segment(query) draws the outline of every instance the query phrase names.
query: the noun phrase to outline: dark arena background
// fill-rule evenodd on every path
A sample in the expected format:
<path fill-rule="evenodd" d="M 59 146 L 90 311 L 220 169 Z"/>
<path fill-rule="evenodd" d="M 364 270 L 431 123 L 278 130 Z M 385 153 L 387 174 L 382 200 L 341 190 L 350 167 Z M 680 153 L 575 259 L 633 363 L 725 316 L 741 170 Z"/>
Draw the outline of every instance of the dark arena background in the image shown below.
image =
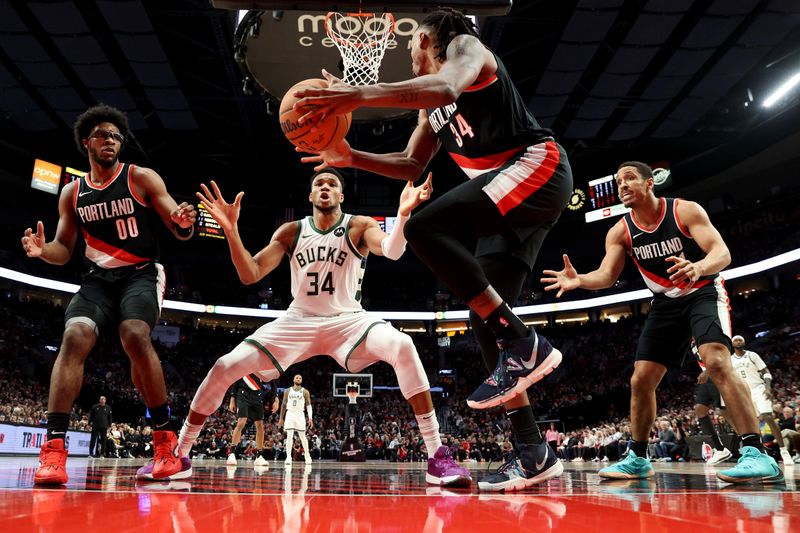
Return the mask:
<path fill-rule="evenodd" d="M 136 470 L 153 457 L 152 417 L 131 379 L 130 362 L 113 327 L 102 333 L 85 363 L 82 386 L 69 417 L 67 484 L 34 486 L 40 448 L 45 444 L 50 373 L 62 343 L 65 310 L 86 273 L 83 237 L 64 267 L 27 257 L 19 239 L 42 220 L 47 241 L 55 236 L 60 190 L 89 171 L 89 161 L 77 150 L 71 127 L 79 114 L 101 102 L 126 112 L 131 127 L 120 160 L 158 171 L 175 201 L 196 204 L 200 184 L 214 180 L 229 199 L 244 190 L 239 230 L 247 250 L 260 250 L 282 223 L 310 215 L 309 182 L 313 169 L 283 136 L 277 108 L 288 86 L 326 70 L 341 76 L 342 60 L 324 25 L 327 11 L 358 11 L 358 2 L 76 0 L 0 2 L 0 486 L 0 523 L 10 531 L 242 531 L 533 531 L 800 531 L 800 385 L 800 2 L 793 0 L 514 0 L 442 2 L 475 17 L 482 42 L 498 55 L 531 113 L 564 146 L 573 170 L 574 190 L 513 307 L 525 323 L 543 334 L 564 354 L 560 367 L 527 390 L 537 423 L 563 465 L 564 474 L 521 491 L 481 491 L 477 483 L 514 456 L 516 443 L 503 408 L 471 410 L 465 399 L 487 376 L 465 305 L 408 249 L 398 262 L 371 256 L 361 290 L 363 307 L 412 337 L 427 374 L 442 440 L 473 479 L 468 489 L 426 484 L 427 456 L 414 414 L 401 395 L 392 367 L 382 362 L 368 368 L 355 408 L 332 376 L 346 371 L 322 356 L 291 366 L 273 385 L 281 399 L 297 373 L 312 396 L 315 426 L 308 433 L 310 451 L 289 446 L 294 465 L 286 466 L 285 433 L 265 404 L 265 465 L 256 465 L 255 426 L 248 420 L 235 466 L 227 463 L 236 416 L 228 409 L 229 394 L 208 421 L 191 451 L 193 476 L 177 480 L 136 480 Z M 570 291 L 559 299 L 543 289 L 541 270 L 563 268 L 563 253 L 582 274 L 596 268 L 604 254 L 605 235 L 625 212 L 613 178 L 621 161 L 642 160 L 654 169 L 656 194 L 699 202 L 729 248 L 732 260 L 724 270 L 733 332 L 762 357 L 771 376 L 771 412 L 761 417 L 761 441 L 785 473 L 782 483 L 726 484 L 715 473 L 736 465 L 740 442 L 723 411 L 711 410 L 711 420 L 733 457 L 719 466 L 705 463 L 710 437 L 701 429 L 694 406 L 699 366 L 688 344 L 681 365 L 670 368 L 657 390 L 657 427 L 651 434 L 652 478 L 605 481 L 597 472 L 623 458 L 630 439 L 630 383 L 638 340 L 653 297 L 630 260 L 611 289 Z M 288 260 L 256 284 L 242 285 L 231 260 L 225 233 L 206 211 L 200 211 L 194 237 L 184 243 L 162 230 L 159 258 L 166 271 L 165 305 L 151 335 L 166 379 L 171 425 L 179 431 L 196 390 L 216 360 L 261 325 L 282 315 L 291 301 Z M 402 152 L 417 121 L 415 110 L 358 111 L 346 139 L 354 148 L 377 153 Z M 390 233 L 403 183 L 360 170 L 345 169 L 344 211 L 373 217 Z M 395 40 L 383 59 L 381 81 L 411 78 L 411 40 L 435 1 L 364 2 L 362 10 L 395 13 Z M 434 200 L 467 179 L 443 149 L 425 170 L 433 172 Z M 102 455 L 90 449 L 93 407 L 103 395 L 113 412 Z M 352 427 L 365 462 L 339 461 Z M 660 445 L 668 432 L 678 439 L 677 447 Z M 781 454 L 773 428 L 780 429 L 785 445 Z"/>

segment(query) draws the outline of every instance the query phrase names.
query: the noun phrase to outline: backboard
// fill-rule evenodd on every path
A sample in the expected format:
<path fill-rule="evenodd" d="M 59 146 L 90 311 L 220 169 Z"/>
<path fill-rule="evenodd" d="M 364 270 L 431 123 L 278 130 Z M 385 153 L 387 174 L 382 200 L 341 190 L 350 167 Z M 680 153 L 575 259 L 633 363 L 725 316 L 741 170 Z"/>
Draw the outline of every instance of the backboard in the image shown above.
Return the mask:
<path fill-rule="evenodd" d="M 381 62 L 379 77 L 380 82 L 396 82 L 412 77 L 410 53 L 411 39 L 428 12 L 440 4 L 421 1 L 404 1 L 384 3 L 365 0 L 361 2 L 232 2 L 214 1 L 214 6 L 229 9 L 251 9 L 240 21 L 235 34 L 235 58 L 245 77 L 245 86 L 252 90 L 255 83 L 275 107 L 288 89 L 299 81 L 310 78 L 322 78 L 322 68 L 339 77 L 343 76 L 343 64 L 340 52 L 326 32 L 325 19 L 329 11 L 358 11 L 359 3 L 364 11 L 372 10 L 378 12 L 391 11 L 394 16 L 394 42 L 389 45 Z M 458 2 L 443 2 L 443 4 L 460 9 L 471 15 L 506 14 L 510 8 L 511 0 L 473 0 Z M 362 108 L 353 113 L 354 121 L 376 121 L 412 115 L 417 111 L 404 109 Z"/>
<path fill-rule="evenodd" d="M 347 384 L 354 382 L 359 383 L 359 397 L 372 397 L 373 383 L 373 374 L 361 374 L 335 373 L 333 376 L 333 397 L 347 397 Z"/>

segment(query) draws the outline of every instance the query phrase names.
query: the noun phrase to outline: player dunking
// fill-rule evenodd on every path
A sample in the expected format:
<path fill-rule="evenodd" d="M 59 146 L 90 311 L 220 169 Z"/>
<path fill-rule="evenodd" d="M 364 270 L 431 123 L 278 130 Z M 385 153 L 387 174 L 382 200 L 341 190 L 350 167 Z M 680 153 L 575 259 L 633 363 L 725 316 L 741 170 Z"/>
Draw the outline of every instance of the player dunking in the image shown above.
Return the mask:
<path fill-rule="evenodd" d="M 342 176 L 333 169 L 313 175 L 309 197 L 313 210 L 312 216 L 282 225 L 274 234 L 269 244 L 254 256 L 243 247 L 237 224 L 243 193 L 239 192 L 232 204 L 226 202 L 216 184 L 212 182 L 213 195 L 204 185 L 198 196 L 226 233 L 233 261 L 242 283 L 255 283 L 274 270 L 286 255 L 290 259 L 293 300 L 285 315 L 263 326 L 215 363 L 196 393 L 179 439 L 179 453 L 185 457 L 199 433 L 206 418 L 218 408 L 228 386 L 243 375 L 256 372 L 265 379 L 276 379 L 291 365 L 319 354 L 328 354 L 349 372 L 357 372 L 378 361 L 384 361 L 393 367 L 402 393 L 414 410 L 429 456 L 426 479 L 429 483 L 448 485 L 471 483 L 470 473 L 454 462 L 450 448 L 441 444 L 427 377 L 411 338 L 365 312 L 361 305 L 361 287 L 367 255 L 372 253 L 396 260 L 402 255 L 405 245 L 402 228 L 411 211 L 429 197 L 432 189 L 430 176 L 419 188 L 409 182 L 401 194 L 398 221 L 391 234 L 385 234 L 373 218 L 343 214 L 340 203 L 344 200 Z"/>
<path fill-rule="evenodd" d="M 292 449 L 294 445 L 294 435 L 296 431 L 303 447 L 306 464 L 311 464 L 312 460 L 306 435 L 306 428 L 313 429 L 313 412 L 309 391 L 302 386 L 302 376 L 298 374 L 293 377 L 293 385 L 285 390 L 280 414 L 279 425 L 283 427 L 287 434 L 285 448 L 287 456 L 285 460 L 286 465 L 292 465 Z"/>
<path fill-rule="evenodd" d="M 615 177 L 621 202 L 631 209 L 606 235 L 606 254 L 597 270 L 579 275 L 564 254 L 564 269 L 560 271 L 545 270 L 542 282 L 548 284 L 546 290 L 558 290 L 557 296 L 575 288 L 598 289 L 611 287 L 623 270 L 626 252 L 632 258 L 648 287 L 656 294 L 638 342 L 634 371 L 631 381 L 631 451 L 623 460 L 600 471 L 600 476 L 608 478 L 645 478 L 653 475 L 653 470 L 646 458 L 648 432 L 656 416 L 656 389 L 671 364 L 680 364 L 693 336 L 709 376 L 717 386 L 727 406 L 727 412 L 742 440 L 742 455 L 737 466 L 717 473 L 720 479 L 732 483 L 755 481 L 774 483 L 783 481 L 783 473 L 773 459 L 765 454 L 760 438 L 757 421 L 745 387 L 735 374 L 730 360 L 731 330 L 728 301 L 719 272 L 730 263 L 730 254 L 726 245 L 704 210 L 697 203 L 655 196 L 652 169 L 644 163 L 632 161 L 621 164 Z"/>
<path fill-rule="evenodd" d="M 352 149 L 345 140 L 332 150 L 302 160 L 317 163 L 316 170 L 330 166 L 359 168 L 397 179 L 414 180 L 419 176 L 442 145 L 471 180 L 452 189 L 413 217 L 405 228 L 406 237 L 417 255 L 471 310 L 471 321 L 490 375 L 468 399 L 469 406 L 483 409 L 504 403 L 518 444 L 520 454 L 478 484 L 482 490 L 521 489 L 562 474 L 563 468 L 539 433 L 525 389 L 559 366 L 562 355 L 542 336 L 530 329 L 508 307 L 517 299 L 545 237 L 566 206 L 572 187 L 572 175 L 565 151 L 552 139 L 552 133 L 538 124 L 515 87 L 501 60 L 480 42 L 473 22 L 455 9 L 439 9 L 426 16 L 411 42 L 412 69 L 417 78 L 396 83 L 350 87 L 323 71 L 331 86 L 327 89 L 300 90 L 296 109 L 314 105 L 305 117 L 344 113 L 363 106 L 419 109 L 419 121 L 403 153 L 373 154 Z M 472 238 L 479 239 L 475 254 L 461 243 Z"/>
<path fill-rule="evenodd" d="M 229 404 L 229 410 L 237 414 L 237 422 L 231 438 L 231 451 L 226 462 L 228 466 L 235 466 L 237 462 L 237 450 L 242 438 L 242 434 L 248 419 L 252 419 L 256 428 L 256 447 L 257 451 L 253 466 L 260 467 L 268 467 L 268 461 L 263 457 L 265 432 L 264 423 L 264 404 L 271 404 L 271 412 L 274 413 L 278 410 L 279 402 L 274 384 L 265 384 L 257 374 L 248 374 L 234 383 L 230 390 L 231 396 Z"/>
<path fill-rule="evenodd" d="M 178 205 L 168 192 L 162 178 L 153 170 L 119 162 L 119 155 L 130 133 L 126 115 L 115 108 L 99 105 L 89 109 L 78 118 L 74 126 L 75 139 L 81 152 L 88 155 L 90 171 L 86 176 L 65 186 L 59 198 L 59 219 L 54 240 L 46 243 L 43 224 L 39 220 L 35 234 L 29 227 L 21 241 L 28 257 L 38 257 L 51 264 L 62 265 L 69 261 L 79 232 L 83 235 L 89 271 L 66 310 L 63 340 L 52 371 L 48 400 L 47 441 L 40 451 L 40 466 L 33 481 L 38 484 L 63 484 L 67 482 L 65 436 L 73 403 L 80 391 L 85 361 L 101 332 L 118 329 L 121 343 L 131 362 L 131 377 L 152 415 L 154 426 L 154 461 L 137 471 L 137 477 L 164 478 L 182 474 L 183 465 L 173 454 L 177 438 L 170 427 L 165 383 L 160 362 L 150 340 L 151 330 L 159 315 L 165 287 L 164 269 L 157 261 L 156 225 L 159 218 L 181 241 L 191 237 L 196 216 L 193 206 L 184 202 Z"/>

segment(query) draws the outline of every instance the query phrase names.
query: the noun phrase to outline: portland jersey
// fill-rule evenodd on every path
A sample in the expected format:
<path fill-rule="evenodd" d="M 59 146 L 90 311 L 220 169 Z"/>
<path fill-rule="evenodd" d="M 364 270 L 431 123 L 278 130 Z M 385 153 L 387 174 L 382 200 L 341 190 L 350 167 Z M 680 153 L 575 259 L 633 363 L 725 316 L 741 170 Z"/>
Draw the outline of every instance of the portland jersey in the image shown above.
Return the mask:
<path fill-rule="evenodd" d="M 738 357 L 735 353 L 731 355 L 731 362 L 735 372 L 751 389 L 765 384 L 760 372 L 767 367 L 766 365 L 757 353 L 745 349 L 742 357 Z"/>
<path fill-rule="evenodd" d="M 292 385 L 289 389 L 286 408 L 287 412 L 303 413 L 305 406 L 305 400 L 304 389 L 302 386 L 298 391 Z"/>
<path fill-rule="evenodd" d="M 339 221 L 326 231 L 322 231 L 315 227 L 311 216 L 298 221 L 296 239 L 290 262 L 291 268 L 291 283 L 293 300 L 288 309 L 299 309 L 306 313 L 319 316 L 332 316 L 347 312 L 363 311 L 361 303 L 361 287 L 367 258 L 360 254 L 349 238 L 349 224 L 353 215 L 343 214 Z"/>
<path fill-rule="evenodd" d="M 495 56 L 498 68 L 494 76 L 482 82 L 466 88 L 453 104 L 428 110 L 428 121 L 445 149 L 470 179 L 487 172 L 501 167 L 525 148 L 551 139 L 552 132 L 540 126 L 515 88 L 501 60 Z"/>
<path fill-rule="evenodd" d="M 692 238 L 685 227 L 681 224 L 677 214 L 679 199 L 667 198 L 660 198 L 661 206 L 661 218 L 655 229 L 647 230 L 637 224 L 632 211 L 628 212 L 623 218 L 628 240 L 628 251 L 649 289 L 655 294 L 671 298 L 685 296 L 710 283 L 717 278 L 718 274 L 703 276 L 694 283 L 685 280 L 677 286 L 668 279 L 672 275 L 666 271 L 675 264 L 665 261 L 666 257 L 675 256 L 684 258 L 694 263 L 704 258 L 706 254 Z"/>
<path fill-rule="evenodd" d="M 110 269 L 140 264 L 157 259 L 158 253 L 155 227 L 157 216 L 153 208 L 135 192 L 132 182 L 132 173 L 133 165 L 120 164 L 115 176 L 101 186 L 92 185 L 89 174 L 78 180 L 73 192 L 73 204 L 76 212 L 77 220 L 86 244 L 85 257 L 93 265 L 106 269 Z"/>

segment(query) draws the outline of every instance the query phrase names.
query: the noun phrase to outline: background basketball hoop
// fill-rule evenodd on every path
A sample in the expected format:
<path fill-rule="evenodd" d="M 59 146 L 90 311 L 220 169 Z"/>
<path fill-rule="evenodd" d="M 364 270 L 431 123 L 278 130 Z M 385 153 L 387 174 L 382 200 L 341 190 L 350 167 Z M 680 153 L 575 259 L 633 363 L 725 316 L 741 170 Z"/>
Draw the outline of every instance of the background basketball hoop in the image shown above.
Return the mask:
<path fill-rule="evenodd" d="M 326 32 L 341 53 L 343 64 L 343 81 L 352 85 L 365 85 L 377 83 L 379 79 L 379 69 L 386 50 L 390 43 L 394 43 L 394 16 L 390 13 L 351 13 L 329 12 L 326 17 L 325 22 Z"/>
<path fill-rule="evenodd" d="M 356 404 L 356 401 L 360 393 L 360 387 L 358 383 L 353 382 L 347 384 L 347 389 L 346 394 L 349 399 L 349 404 L 351 405 Z"/>

